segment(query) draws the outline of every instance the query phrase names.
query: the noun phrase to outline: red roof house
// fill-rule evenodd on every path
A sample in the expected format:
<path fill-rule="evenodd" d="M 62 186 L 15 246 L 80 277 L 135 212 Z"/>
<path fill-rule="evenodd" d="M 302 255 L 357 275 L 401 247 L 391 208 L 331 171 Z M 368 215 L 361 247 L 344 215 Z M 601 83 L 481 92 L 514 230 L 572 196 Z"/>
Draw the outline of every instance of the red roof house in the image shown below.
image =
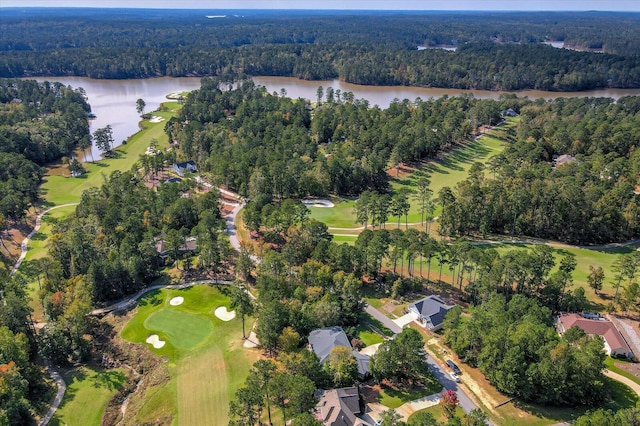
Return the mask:
<path fill-rule="evenodd" d="M 604 340 L 604 347 L 607 354 L 611 356 L 617 355 L 629 358 L 633 357 L 633 352 L 623 337 L 612 322 L 604 319 L 588 319 L 578 314 L 567 314 L 559 317 L 559 330 L 561 334 L 573 327 L 577 327 L 583 330 L 589 335 L 600 335 Z"/>

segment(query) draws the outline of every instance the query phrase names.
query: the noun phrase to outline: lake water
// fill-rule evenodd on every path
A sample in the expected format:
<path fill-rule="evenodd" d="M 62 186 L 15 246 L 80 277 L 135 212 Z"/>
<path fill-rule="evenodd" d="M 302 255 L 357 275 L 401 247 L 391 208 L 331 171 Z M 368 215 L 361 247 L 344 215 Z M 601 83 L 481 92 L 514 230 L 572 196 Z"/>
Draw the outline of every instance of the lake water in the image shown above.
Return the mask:
<path fill-rule="evenodd" d="M 195 90 L 200 87 L 200 78 L 159 78 L 128 80 L 99 80 L 80 77 L 52 77 L 45 80 L 58 81 L 66 85 L 84 88 L 96 119 L 90 121 L 91 132 L 111 124 L 115 142 L 118 145 L 139 130 L 140 117 L 136 111 L 136 99 L 143 99 L 146 103 L 145 112 L 155 111 L 163 101 L 167 101 L 166 94 Z M 265 86 L 270 93 L 286 90 L 287 96 L 294 98 L 302 98 L 315 101 L 318 86 L 322 86 L 325 90 L 329 87 L 342 92 L 348 91 L 353 93 L 356 99 L 366 99 L 371 106 L 377 105 L 384 109 L 395 99 L 424 99 L 471 94 L 478 99 L 498 99 L 503 93 L 513 93 L 533 99 L 541 98 L 550 99 L 558 97 L 578 97 L 582 96 L 618 98 L 629 95 L 640 95 L 640 89 L 604 89 L 582 92 L 556 92 L 534 91 L 508 92 L 390 86 L 362 86 L 343 82 L 339 80 L 321 81 L 305 81 L 289 77 L 254 77 L 256 84 Z M 93 156 L 98 158 L 100 154 L 94 146 Z M 46 78 L 37 78 L 40 82 Z"/>

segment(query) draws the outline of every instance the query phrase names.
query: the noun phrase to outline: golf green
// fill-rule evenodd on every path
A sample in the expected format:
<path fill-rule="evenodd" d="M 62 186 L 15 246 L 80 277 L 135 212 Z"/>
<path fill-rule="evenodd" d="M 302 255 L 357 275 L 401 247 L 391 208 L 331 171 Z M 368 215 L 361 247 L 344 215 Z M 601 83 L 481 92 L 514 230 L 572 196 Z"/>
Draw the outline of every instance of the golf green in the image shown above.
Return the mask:
<path fill-rule="evenodd" d="M 203 316 L 177 310 L 163 309 L 149 315 L 144 322 L 145 328 L 154 332 L 158 332 L 161 340 L 167 340 L 167 343 L 181 350 L 188 350 L 194 348 L 207 339 L 213 331 L 213 325 L 212 321 Z"/>

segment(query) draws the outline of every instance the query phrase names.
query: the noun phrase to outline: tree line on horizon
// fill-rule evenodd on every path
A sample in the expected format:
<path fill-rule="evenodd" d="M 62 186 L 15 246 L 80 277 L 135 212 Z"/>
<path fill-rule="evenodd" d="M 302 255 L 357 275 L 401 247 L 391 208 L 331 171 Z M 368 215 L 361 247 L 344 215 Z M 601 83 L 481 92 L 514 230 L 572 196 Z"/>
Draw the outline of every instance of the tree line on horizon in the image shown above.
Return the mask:
<path fill-rule="evenodd" d="M 0 77 L 51 76 L 82 76 L 111 79 L 142 78 L 165 76 L 214 76 L 228 78 L 247 76 L 287 76 L 310 80 L 340 79 L 355 84 L 393 86 L 397 85 L 467 89 L 576 91 L 607 87 L 637 88 L 640 80 L 640 26 L 636 14 L 454 14 L 407 16 L 337 16 L 253 17 L 212 20 L 179 14 L 172 16 L 163 15 L 162 27 L 153 17 L 133 13 L 129 16 L 99 13 L 94 16 L 42 16 L 37 14 L 29 17 L 10 15 L 0 22 L 6 38 L 0 44 Z M 575 49 L 599 49 L 605 53 L 583 52 L 541 45 L 544 40 L 558 40 Z M 459 47 L 455 52 L 433 49 L 417 50 L 418 46 L 431 46 L 452 45 Z"/>

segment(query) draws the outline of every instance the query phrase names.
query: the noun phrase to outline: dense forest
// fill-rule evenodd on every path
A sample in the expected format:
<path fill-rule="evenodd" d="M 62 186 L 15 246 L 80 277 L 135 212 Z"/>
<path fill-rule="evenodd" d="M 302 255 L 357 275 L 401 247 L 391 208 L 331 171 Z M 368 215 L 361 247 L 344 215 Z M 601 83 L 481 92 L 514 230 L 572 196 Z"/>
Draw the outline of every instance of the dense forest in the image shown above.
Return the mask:
<path fill-rule="evenodd" d="M 439 221 L 443 234 L 458 235 L 475 232 L 525 235 L 559 240 L 575 244 L 594 244 L 634 239 L 640 235 L 640 201 L 637 194 L 640 174 L 640 154 L 637 149 L 640 134 L 639 119 L 640 103 L 637 97 L 626 97 L 618 100 L 589 98 L 559 99 L 552 101 L 538 101 L 522 107 L 520 120 L 514 140 L 503 153 L 491 159 L 484 174 L 482 164 L 473 170 L 469 178 L 451 191 L 447 187 L 438 195 L 444 207 Z"/>
<path fill-rule="evenodd" d="M 574 91 L 605 87 L 634 88 L 640 84 L 640 17 L 634 14 L 604 13 L 420 13 L 382 13 L 374 14 L 335 12 L 231 12 L 225 18 L 207 19 L 205 11 L 117 10 L 83 10 L 79 11 L 7 9 L 0 20 L 0 30 L 5 36 L 0 43 L 0 77 L 73 75 L 115 79 L 166 76 L 215 76 L 234 79 L 243 76 L 290 76 L 312 80 L 339 78 L 347 82 L 369 85 L 403 85 L 498 90 L 536 89 L 558 91 Z M 546 41 L 565 42 L 566 50 L 543 45 Z M 418 47 L 457 46 L 456 52 Z"/>
<path fill-rule="evenodd" d="M 90 108 L 81 89 L 73 89 L 58 83 L 41 83 L 31 80 L 12 80 L 0 79 L 0 229 L 4 228 L 3 219 L 15 221 L 23 218 L 28 208 L 35 204 L 39 196 L 39 187 L 44 171 L 39 167 L 63 156 L 69 156 L 75 147 L 88 145 L 90 141 L 89 127 L 87 117 Z"/>
<path fill-rule="evenodd" d="M 203 80 L 203 87 L 188 98 L 180 117 L 169 121 L 165 128 L 171 139 L 179 145 L 181 157 L 195 160 L 219 182 L 232 188 L 251 200 L 245 211 L 248 227 L 256 229 L 267 220 L 261 211 L 274 199 L 327 195 L 356 196 L 372 190 L 372 197 L 362 197 L 356 206 L 360 224 L 382 224 L 392 215 L 394 197 L 382 202 L 374 195 L 389 192 L 387 169 L 395 164 L 436 157 L 441 151 L 468 142 L 481 124 L 494 125 L 502 120 L 501 114 L 510 107 L 520 113 L 518 126 L 504 152 L 494 157 L 486 167 L 481 164 L 473 165 L 468 179 L 454 188 L 445 188 L 433 197 L 442 208 L 439 224 L 442 235 L 455 236 L 494 233 L 539 237 L 580 244 L 595 244 L 634 239 L 640 234 L 640 202 L 636 195 L 640 165 L 637 149 L 639 105 L 637 97 L 625 97 L 616 102 L 607 98 L 582 98 L 531 101 L 513 96 L 503 96 L 499 101 L 460 97 L 394 102 L 385 110 L 369 106 L 366 101 L 354 100 L 350 93 L 335 93 L 332 88 L 320 89 L 314 110 L 305 99 L 295 101 L 246 82 L 231 90 L 221 90 L 217 80 Z M 559 157 L 568 159 L 567 163 L 556 163 Z"/>
<path fill-rule="evenodd" d="M 471 309 L 471 316 L 461 316 L 462 309 L 458 307 L 448 314 L 445 323 L 445 338 L 453 350 L 466 362 L 480 369 L 490 382 L 499 390 L 527 401 L 559 405 L 597 405 L 604 399 L 606 392 L 602 370 L 605 357 L 601 338 L 588 336 L 580 329 L 575 327 L 559 337 L 553 325 L 553 317 L 550 310 L 539 306 L 534 300 L 517 296 L 506 302 L 502 296 L 494 296 L 483 304 Z"/>
<path fill-rule="evenodd" d="M 236 90 L 221 90 L 219 80 L 203 80 L 202 87 L 189 96 L 179 117 L 168 121 L 165 128 L 171 139 L 177 143 L 184 158 L 197 160 L 203 171 L 211 173 L 222 183 L 255 200 L 261 194 L 281 198 L 331 194 L 356 195 L 367 189 L 385 191 L 388 185 L 386 170 L 390 162 L 412 161 L 434 156 L 444 148 L 466 141 L 479 123 L 496 124 L 503 109 L 519 106 L 525 100 L 509 97 L 501 101 L 481 101 L 468 97 L 444 98 L 431 101 L 396 101 L 386 110 L 370 107 L 366 101 L 354 99 L 351 93 L 341 93 L 330 88 L 318 90 L 318 105 L 312 113 L 309 101 L 289 99 L 282 94 L 270 94 L 250 81 L 242 82 Z"/>

